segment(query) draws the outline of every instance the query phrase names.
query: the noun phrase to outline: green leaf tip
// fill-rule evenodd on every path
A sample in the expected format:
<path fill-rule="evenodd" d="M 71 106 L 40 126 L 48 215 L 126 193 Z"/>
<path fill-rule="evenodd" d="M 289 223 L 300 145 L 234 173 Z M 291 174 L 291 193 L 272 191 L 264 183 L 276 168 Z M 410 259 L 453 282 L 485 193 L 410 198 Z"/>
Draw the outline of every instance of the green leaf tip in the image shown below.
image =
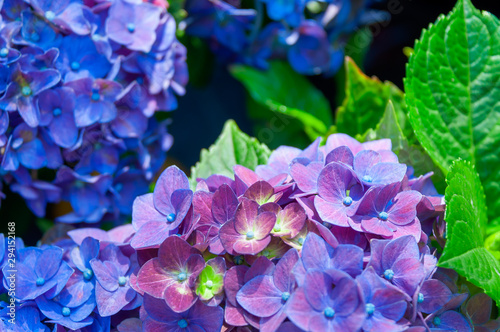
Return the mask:
<path fill-rule="evenodd" d="M 256 138 L 250 137 L 241 131 L 234 120 L 228 120 L 224 125 L 222 132 L 214 144 L 207 149 L 202 149 L 200 160 L 196 165 L 191 168 L 191 176 L 190 181 L 192 189 L 196 188 L 197 178 L 205 178 L 215 174 L 222 175 L 233 178 L 233 167 L 236 165 L 241 165 L 254 170 L 258 165 L 265 164 L 271 152 L 265 144 L 259 143 Z"/>

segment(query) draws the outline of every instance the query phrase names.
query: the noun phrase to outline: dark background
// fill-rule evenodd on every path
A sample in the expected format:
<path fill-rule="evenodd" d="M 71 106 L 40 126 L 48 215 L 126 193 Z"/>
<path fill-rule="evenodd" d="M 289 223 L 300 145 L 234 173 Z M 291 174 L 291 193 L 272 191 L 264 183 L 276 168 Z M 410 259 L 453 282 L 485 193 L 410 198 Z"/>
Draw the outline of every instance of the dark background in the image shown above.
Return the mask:
<path fill-rule="evenodd" d="M 173 113 L 173 123 L 170 127 L 170 132 L 174 135 L 175 143 L 169 155 L 171 163 L 175 163 L 187 170 L 199 160 L 200 149 L 209 147 L 217 138 L 225 121 L 230 118 L 235 119 L 241 129 L 247 133 L 252 135 L 252 123 L 246 114 L 245 93 L 243 86 L 229 75 L 222 64 L 214 64 L 213 74 L 207 86 L 201 87 L 195 87 L 191 83 L 188 87 L 186 96 L 179 99 L 179 108 Z M 407 58 L 402 51 L 404 47 L 414 47 L 414 41 L 420 37 L 422 29 L 427 28 L 431 22 L 435 22 L 440 14 L 447 14 L 455 6 L 456 0 L 400 0 L 401 13 L 393 15 L 390 21 L 373 28 L 375 35 L 364 64 L 364 70 L 369 76 L 374 75 L 383 80 L 392 81 L 402 89 Z M 334 95 L 335 85 L 333 80 L 315 76 L 312 80 L 315 85 L 322 90 L 332 104 L 332 109 L 336 108 Z M 500 17 L 500 1 L 490 0 L 473 0 L 473 4 L 478 8 L 489 11 Z M 388 11 L 389 1 L 385 4 L 381 4 L 376 8 Z M 188 57 L 196 57 L 196 54 L 188 54 Z"/>

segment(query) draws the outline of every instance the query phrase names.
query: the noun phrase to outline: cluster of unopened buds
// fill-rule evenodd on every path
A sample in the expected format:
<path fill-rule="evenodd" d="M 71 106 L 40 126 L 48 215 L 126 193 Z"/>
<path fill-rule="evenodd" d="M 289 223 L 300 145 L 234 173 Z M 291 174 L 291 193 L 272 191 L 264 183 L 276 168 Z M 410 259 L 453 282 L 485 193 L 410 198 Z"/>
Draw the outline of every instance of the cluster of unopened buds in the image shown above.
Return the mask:
<path fill-rule="evenodd" d="M 414 177 L 411 168 L 399 163 L 389 140 L 360 143 L 344 134 L 333 134 L 322 147 L 319 139 L 304 150 L 282 146 L 273 152 L 267 165 L 261 165 L 254 171 L 241 166 L 234 166 L 234 179 L 219 175 L 197 180 L 196 190 L 191 190 L 187 176 L 175 166 L 168 167 L 158 179 L 153 193 L 137 197 L 134 203 L 132 223 L 105 231 L 93 227 L 69 231 L 69 237 L 38 248 L 18 248 L 17 283 L 18 318 L 29 331 L 48 331 L 48 326 L 55 326 L 56 330 L 109 331 L 110 326 L 120 331 L 231 331 L 240 329 L 270 331 L 424 331 L 432 330 L 495 331 L 500 327 L 500 322 L 490 320 L 493 301 L 483 293 L 472 294 L 453 271 L 437 268 L 436 246 L 443 245 L 443 197 L 437 194 L 430 179 L 431 174 Z"/>
<path fill-rule="evenodd" d="M 70 202 L 74 211 L 58 219 L 63 222 L 98 222 L 107 216 L 115 220 L 130 214 L 133 200 L 137 195 L 147 192 L 149 181 L 160 168 L 173 139 L 166 131 L 167 121 L 159 121 L 154 116 L 157 111 L 169 111 L 178 107 L 175 94 L 182 95 L 187 82 L 186 49 L 176 39 L 176 23 L 172 16 L 167 13 L 165 3 L 131 0 L 76 0 L 4 0 L 0 4 L 0 176 L 13 192 L 20 194 L 34 213 L 40 217 L 45 215 L 47 203 L 56 203 L 62 200 Z M 50 169 L 56 172 L 37 172 L 41 169 Z"/>

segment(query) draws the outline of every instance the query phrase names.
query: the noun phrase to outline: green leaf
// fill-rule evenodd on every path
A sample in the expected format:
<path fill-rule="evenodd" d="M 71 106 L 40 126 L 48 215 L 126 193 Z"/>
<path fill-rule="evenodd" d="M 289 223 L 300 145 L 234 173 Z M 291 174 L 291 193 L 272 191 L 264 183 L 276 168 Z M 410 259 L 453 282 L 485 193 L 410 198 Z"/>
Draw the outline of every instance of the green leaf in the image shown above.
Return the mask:
<path fill-rule="evenodd" d="M 407 123 L 406 114 L 406 109 L 403 92 L 397 88 L 394 84 L 387 82 L 382 83 L 378 78 L 366 76 L 357 66 L 352 59 L 346 57 L 346 85 L 345 98 L 342 105 L 337 109 L 337 118 L 336 123 L 337 131 L 354 136 L 358 134 L 363 134 L 370 129 L 375 127 L 384 114 L 388 101 L 392 100 L 395 110 L 397 119 L 404 133 L 409 137 L 411 136 L 411 129 Z"/>
<path fill-rule="evenodd" d="M 489 13 L 476 10 L 469 0 L 459 0 L 453 11 L 447 16 L 441 16 L 434 25 L 423 31 L 420 41 L 416 43 L 414 52 L 407 67 L 407 77 L 405 81 L 406 99 L 409 109 L 411 123 L 421 144 L 445 174 L 454 160 L 460 158 L 468 160 L 475 165 L 484 186 L 491 218 L 500 214 L 500 136 L 500 27 L 499 20 Z"/>
<path fill-rule="evenodd" d="M 284 114 L 297 119 L 303 124 L 304 129 L 311 139 L 315 139 L 319 135 L 325 134 L 333 122 L 332 117 L 332 113 L 328 101 L 321 92 L 317 89 L 304 77 L 295 72 L 289 65 L 283 62 L 274 61 L 270 64 L 270 68 L 266 71 L 262 71 L 248 66 L 236 65 L 231 67 L 231 74 L 244 85 L 252 98 L 259 103 L 266 106 L 268 110 Z"/>
<path fill-rule="evenodd" d="M 208 150 L 202 149 L 200 160 L 191 170 L 191 187 L 196 187 L 196 178 L 206 178 L 214 174 L 224 175 L 233 178 L 233 167 L 236 165 L 241 165 L 253 170 L 260 164 L 265 164 L 271 152 L 267 146 L 258 142 L 255 138 L 250 137 L 241 131 L 233 120 L 228 120 L 225 124 L 222 133 L 216 141 Z"/>
<path fill-rule="evenodd" d="M 487 220 L 486 206 L 484 192 L 478 175 L 474 167 L 470 162 L 460 160 L 453 163 L 447 176 L 448 187 L 445 196 L 447 206 L 445 218 L 447 222 L 447 240 L 443 254 L 439 260 L 438 266 L 453 269 L 468 279 L 468 281 L 481 288 L 500 305 L 500 264 L 493 254 L 484 247 L 484 236 Z"/>

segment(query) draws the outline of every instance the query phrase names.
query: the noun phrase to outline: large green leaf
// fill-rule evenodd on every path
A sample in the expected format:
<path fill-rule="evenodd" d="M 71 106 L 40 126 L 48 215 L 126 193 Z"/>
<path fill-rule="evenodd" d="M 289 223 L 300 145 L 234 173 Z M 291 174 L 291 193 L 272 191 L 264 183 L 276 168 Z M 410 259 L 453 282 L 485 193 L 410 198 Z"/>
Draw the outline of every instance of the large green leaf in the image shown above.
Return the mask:
<path fill-rule="evenodd" d="M 237 165 L 241 165 L 254 170 L 258 165 L 266 163 L 271 152 L 267 146 L 258 142 L 255 138 L 250 137 L 241 131 L 233 120 L 228 120 L 224 126 L 222 133 L 216 141 L 208 150 L 202 149 L 200 160 L 191 170 L 191 186 L 196 187 L 196 178 L 206 178 L 214 174 L 224 175 L 233 178 L 233 166 Z"/>
<path fill-rule="evenodd" d="M 395 110 L 397 119 L 405 135 L 410 136 L 411 132 L 407 123 L 406 114 L 406 109 L 403 92 L 390 82 L 381 82 L 378 78 L 366 76 L 357 66 L 352 59 L 346 58 L 345 67 L 346 75 L 345 98 L 342 105 L 337 109 L 336 127 L 337 131 L 354 136 L 358 134 L 362 135 L 370 129 L 375 127 L 384 114 L 388 101 L 392 100 Z"/>
<path fill-rule="evenodd" d="M 447 240 L 443 254 L 439 260 L 439 266 L 453 269 L 477 286 L 481 288 L 500 305 L 500 263 L 484 246 L 484 237 L 487 221 L 487 216 L 484 192 L 478 175 L 474 167 L 470 162 L 460 160 L 453 163 L 447 176 L 448 187 L 445 196 L 447 207 L 445 218 L 447 222 Z"/>
<path fill-rule="evenodd" d="M 447 16 L 441 16 L 436 23 L 423 32 L 420 40 L 416 43 L 414 52 L 407 67 L 407 77 L 405 81 L 406 99 L 410 112 L 410 121 L 421 144 L 442 170 L 446 173 L 453 161 L 458 158 L 469 160 L 476 168 L 484 186 L 491 218 L 500 214 L 500 136 L 500 25 L 498 19 L 489 13 L 476 10 L 469 0 L 459 0 L 453 11 Z"/>
<path fill-rule="evenodd" d="M 324 135 L 333 122 L 332 117 L 332 113 L 328 101 L 321 92 L 317 89 L 304 77 L 295 72 L 287 63 L 274 61 L 270 65 L 270 69 L 263 71 L 250 67 L 241 65 L 231 66 L 231 74 L 244 85 L 253 99 L 259 103 L 266 106 L 270 111 L 282 113 L 288 116 L 298 119 L 303 124 L 304 129 L 311 139 L 315 139 L 319 135 Z"/>

